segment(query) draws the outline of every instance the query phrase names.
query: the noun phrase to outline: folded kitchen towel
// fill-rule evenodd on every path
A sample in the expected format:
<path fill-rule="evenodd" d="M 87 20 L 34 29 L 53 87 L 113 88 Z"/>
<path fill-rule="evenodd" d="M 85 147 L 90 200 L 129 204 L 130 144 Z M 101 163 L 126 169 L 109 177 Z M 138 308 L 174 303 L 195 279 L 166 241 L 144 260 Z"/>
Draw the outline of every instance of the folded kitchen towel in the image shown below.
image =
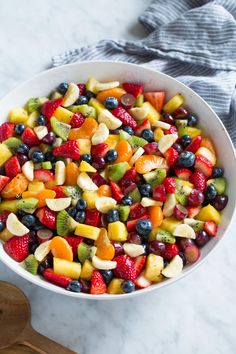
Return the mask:
<path fill-rule="evenodd" d="M 191 88 L 207 101 L 223 121 L 235 145 L 236 145 L 236 92 L 235 88 L 236 78 L 236 0 L 174 0 L 170 1 L 162 0 L 154 0 L 139 19 L 149 33 L 145 39 L 136 41 L 114 40 L 103 40 L 93 47 L 85 47 L 72 50 L 52 58 L 53 66 L 57 66 L 83 60 L 107 60 L 124 61 L 143 65 L 158 70 L 176 78 Z"/>

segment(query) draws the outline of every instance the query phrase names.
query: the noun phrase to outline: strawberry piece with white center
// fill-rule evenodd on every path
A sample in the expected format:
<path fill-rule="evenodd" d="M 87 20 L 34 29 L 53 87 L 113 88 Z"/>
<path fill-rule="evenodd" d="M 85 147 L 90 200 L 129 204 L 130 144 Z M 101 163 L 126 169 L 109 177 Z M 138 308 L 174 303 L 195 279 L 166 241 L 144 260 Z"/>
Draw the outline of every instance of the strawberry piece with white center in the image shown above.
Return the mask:
<path fill-rule="evenodd" d="M 107 152 L 109 149 L 109 145 L 105 143 L 100 143 L 96 145 L 92 145 L 91 148 L 91 155 L 94 157 L 104 157 Z"/>
<path fill-rule="evenodd" d="M 61 157 L 70 158 L 74 160 L 78 160 L 80 157 L 80 151 L 78 142 L 75 140 L 71 140 L 73 141 L 68 141 L 61 145 L 53 149 L 53 155 L 57 157 Z"/>
<path fill-rule="evenodd" d="M 111 181 L 109 183 L 111 188 L 112 196 L 118 203 L 121 202 L 121 201 L 124 196 L 124 194 L 123 194 L 121 189 L 115 182 Z"/>
<path fill-rule="evenodd" d="M 15 176 L 21 172 L 21 167 L 18 160 L 16 156 L 12 156 L 5 164 L 5 170 L 7 177 L 11 178 L 11 179 L 15 177 Z"/>
<path fill-rule="evenodd" d="M 7 122 L 3 123 L 0 127 L 0 142 L 1 142 L 13 136 L 14 134 L 14 129 L 15 125 L 12 123 L 8 123 Z"/>
<path fill-rule="evenodd" d="M 189 180 L 192 174 L 192 173 L 189 169 L 185 168 L 175 168 L 174 170 L 177 177 L 180 179 L 187 181 Z"/>
<path fill-rule="evenodd" d="M 126 255 L 122 255 L 114 258 L 114 262 L 115 260 L 117 262 L 117 266 L 114 270 L 114 274 L 119 278 L 121 278 L 125 280 L 130 280 L 134 281 L 134 280 L 136 277 L 135 261 L 130 257 Z"/>
<path fill-rule="evenodd" d="M 145 266 L 146 260 L 146 256 L 144 255 L 140 255 L 142 256 L 138 256 L 135 260 L 134 268 L 135 268 L 136 273 L 136 277 L 138 277 L 144 268 Z"/>
<path fill-rule="evenodd" d="M 93 294 L 102 294 L 106 292 L 107 288 L 102 276 L 100 272 L 96 270 L 94 270 L 92 275 L 91 282 L 91 286 L 90 293 Z"/>
<path fill-rule="evenodd" d="M 136 278 L 134 282 L 135 286 L 136 286 L 141 289 L 147 288 L 147 287 L 151 286 L 152 282 L 147 279 L 144 275 L 144 272 L 142 273 Z"/>
<path fill-rule="evenodd" d="M 11 237 L 8 241 L 7 240 L 3 246 L 3 247 L 6 253 L 17 262 L 21 262 L 28 256 L 29 252 L 28 250 L 29 246 L 29 234 L 27 234 L 21 237 L 17 236 L 15 236 Z"/>
<path fill-rule="evenodd" d="M 151 125 L 149 119 L 145 119 L 142 123 L 135 128 L 135 135 L 137 136 L 141 136 L 142 131 L 146 129 L 150 130 L 151 129 Z"/>
<path fill-rule="evenodd" d="M 213 237 L 215 237 L 217 232 L 217 228 L 218 228 L 215 222 L 213 221 L 208 221 L 204 222 L 204 232 L 205 230 L 207 234 Z"/>
<path fill-rule="evenodd" d="M 22 141 L 27 145 L 30 147 L 36 146 L 40 144 L 40 141 L 37 136 L 34 132 L 30 127 L 27 127 L 24 131 L 22 135 L 21 136 Z"/>
<path fill-rule="evenodd" d="M 127 92 L 128 93 L 132 94 L 136 99 L 140 94 L 142 94 L 144 87 L 142 84 L 139 84 L 126 82 L 122 84 L 123 87 Z"/>
<path fill-rule="evenodd" d="M 200 156 L 196 156 L 195 163 L 194 167 L 195 167 L 196 170 L 203 173 L 206 177 L 210 177 L 212 174 L 213 166 L 211 162 L 206 158 L 202 156 L 198 155 Z"/>
<path fill-rule="evenodd" d="M 196 136 L 198 137 L 193 138 L 192 142 L 190 143 L 186 149 L 186 151 L 190 151 L 191 152 L 196 153 L 196 151 L 200 148 L 202 140 L 202 137 L 200 136 Z"/>
<path fill-rule="evenodd" d="M 65 98 L 58 98 L 56 99 L 51 100 L 44 102 L 44 103 L 41 108 L 41 111 L 44 116 L 49 119 L 51 118 L 56 110 L 62 103 L 64 99 Z"/>
<path fill-rule="evenodd" d="M 48 208 L 46 207 L 39 209 L 36 214 L 39 219 L 40 222 L 44 225 L 50 229 L 54 230 L 56 227 L 56 213 Z"/>
<path fill-rule="evenodd" d="M 44 169 L 39 169 L 34 171 L 34 179 L 40 181 L 44 182 L 53 181 L 54 177 L 54 175 L 51 171 Z"/>

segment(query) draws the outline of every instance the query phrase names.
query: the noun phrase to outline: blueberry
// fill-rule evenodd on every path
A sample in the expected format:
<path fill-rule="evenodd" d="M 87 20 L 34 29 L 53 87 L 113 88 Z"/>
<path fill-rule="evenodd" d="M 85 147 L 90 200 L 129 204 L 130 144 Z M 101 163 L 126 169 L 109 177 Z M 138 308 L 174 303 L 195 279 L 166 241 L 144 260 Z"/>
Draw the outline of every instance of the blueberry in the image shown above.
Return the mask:
<path fill-rule="evenodd" d="M 121 201 L 121 204 L 131 206 L 133 202 L 132 197 L 130 196 L 124 196 Z"/>
<path fill-rule="evenodd" d="M 193 127 L 197 125 L 198 123 L 198 117 L 191 115 L 189 115 L 188 118 L 188 126 L 192 126 Z"/>
<path fill-rule="evenodd" d="M 76 215 L 78 211 L 76 208 L 70 208 L 68 211 L 69 215 L 73 218 L 75 219 Z"/>
<path fill-rule="evenodd" d="M 48 268 L 52 268 L 53 267 L 53 263 L 52 258 L 47 258 L 41 262 L 38 268 L 39 275 L 40 274 L 42 274 L 44 270 Z"/>
<path fill-rule="evenodd" d="M 88 90 L 87 92 L 86 90 L 86 96 L 88 100 L 88 101 L 92 98 L 96 97 L 96 95 L 92 92 Z"/>
<path fill-rule="evenodd" d="M 110 223 L 114 222 L 119 221 L 119 213 L 117 209 L 110 209 L 107 213 L 107 222 Z"/>
<path fill-rule="evenodd" d="M 17 152 L 23 154 L 27 154 L 29 151 L 29 149 L 28 145 L 27 145 L 23 143 L 21 144 L 20 144 L 17 150 Z"/>
<path fill-rule="evenodd" d="M 125 294 L 126 293 L 130 293 L 134 291 L 135 290 L 135 286 L 133 282 L 130 280 L 126 280 L 128 281 L 124 281 L 121 285 L 121 287 Z"/>
<path fill-rule="evenodd" d="M 0 222 L 0 232 L 4 230 L 4 223 L 2 222 Z"/>
<path fill-rule="evenodd" d="M 105 107 L 110 110 L 117 108 L 119 104 L 118 100 L 114 97 L 110 97 L 106 98 L 106 99 L 104 103 Z"/>
<path fill-rule="evenodd" d="M 111 281 L 113 277 L 113 271 L 111 270 L 101 270 L 100 272 L 103 278 L 105 283 L 107 284 L 105 285 L 109 285 L 109 284 Z"/>
<path fill-rule="evenodd" d="M 91 154 L 85 154 L 81 155 L 80 159 L 89 163 L 93 162 L 92 161 L 92 157 Z"/>
<path fill-rule="evenodd" d="M 68 285 L 66 288 L 66 290 L 74 292 L 81 292 L 81 285 L 79 281 L 77 280 L 72 280 Z"/>
<path fill-rule="evenodd" d="M 181 139 L 181 144 L 183 147 L 187 147 L 191 142 L 191 138 L 190 136 L 186 134 L 187 135 L 183 135 Z"/>
<path fill-rule="evenodd" d="M 80 210 L 76 213 L 75 218 L 75 220 L 80 223 L 84 223 L 85 219 L 86 216 L 85 211 Z"/>
<path fill-rule="evenodd" d="M 142 196 L 146 197 L 150 197 L 152 192 L 152 189 L 150 185 L 148 184 L 141 184 L 139 187 L 139 192 L 140 192 Z"/>
<path fill-rule="evenodd" d="M 87 205 L 87 204 L 86 200 L 85 200 L 81 198 L 80 198 L 77 203 L 76 205 L 76 209 L 81 210 L 82 210 L 86 209 Z"/>
<path fill-rule="evenodd" d="M 87 104 L 88 102 L 88 98 L 85 96 L 79 96 L 79 97 L 75 103 L 75 104 L 80 105 Z"/>
<path fill-rule="evenodd" d="M 223 177 L 224 173 L 224 169 L 219 167 L 215 167 L 213 168 L 212 177 L 214 178 Z"/>
<path fill-rule="evenodd" d="M 113 150 L 109 150 L 106 154 L 105 157 L 105 161 L 111 163 L 109 162 L 113 162 L 117 159 L 118 155 L 117 151 L 112 149 Z"/>
<path fill-rule="evenodd" d="M 142 220 L 138 220 L 136 224 L 136 231 L 141 235 L 145 236 L 149 234 L 151 232 L 152 228 L 152 224 L 150 220 L 148 219 L 140 219 Z"/>
<path fill-rule="evenodd" d="M 148 129 L 144 129 L 141 134 L 141 137 L 149 142 L 152 142 L 154 138 L 154 134 L 153 134 L 152 130 Z"/>
<path fill-rule="evenodd" d="M 192 152 L 186 151 L 185 151 L 180 154 L 177 162 L 178 166 L 185 167 L 192 167 L 194 165 L 195 161 L 195 156 Z"/>
<path fill-rule="evenodd" d="M 16 134 L 19 135 L 21 135 L 24 131 L 26 127 L 24 124 L 16 124 L 14 129 Z"/>
<path fill-rule="evenodd" d="M 49 151 L 45 153 L 45 161 L 55 162 L 56 160 L 56 158 L 51 151 Z"/>
<path fill-rule="evenodd" d="M 205 196 L 208 201 L 212 200 L 216 197 L 217 193 L 217 192 L 214 186 L 213 185 L 209 185 L 211 186 L 208 186 L 205 192 Z"/>
<path fill-rule="evenodd" d="M 57 89 L 63 96 L 65 94 L 69 86 L 67 83 L 63 82 L 57 87 Z"/>
<path fill-rule="evenodd" d="M 45 226 L 38 220 L 36 220 L 34 226 L 34 230 L 37 231 L 45 228 Z"/>
<path fill-rule="evenodd" d="M 20 209 L 17 211 L 17 215 L 20 219 L 21 218 L 26 215 L 28 214 L 23 210 Z"/>
<path fill-rule="evenodd" d="M 134 132 L 132 128 L 128 126 L 123 126 L 122 129 L 127 133 L 132 136 L 133 134 L 134 136 Z"/>
<path fill-rule="evenodd" d="M 46 121 L 43 115 L 39 115 L 37 119 L 36 120 L 36 125 L 39 126 L 45 126 L 46 125 Z"/>
<path fill-rule="evenodd" d="M 40 151 L 35 151 L 33 152 L 31 157 L 34 163 L 36 163 L 44 161 L 44 154 Z"/>
<path fill-rule="evenodd" d="M 36 220 L 34 216 L 29 214 L 28 214 L 24 216 L 23 216 L 21 220 L 21 221 L 24 225 L 30 229 L 31 227 L 32 229 L 34 225 Z"/>

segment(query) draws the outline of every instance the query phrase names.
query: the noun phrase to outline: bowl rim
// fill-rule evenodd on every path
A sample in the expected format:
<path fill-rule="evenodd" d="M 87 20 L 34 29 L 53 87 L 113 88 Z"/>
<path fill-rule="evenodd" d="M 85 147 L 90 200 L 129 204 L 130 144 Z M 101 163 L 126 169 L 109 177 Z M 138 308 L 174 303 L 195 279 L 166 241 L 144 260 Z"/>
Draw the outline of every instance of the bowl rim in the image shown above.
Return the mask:
<path fill-rule="evenodd" d="M 203 264 L 208 257 L 218 246 L 222 240 L 229 232 L 236 214 L 236 202 L 233 208 L 232 216 L 228 223 L 222 236 L 214 246 L 207 254 L 204 258 L 200 259 L 194 266 L 182 273 L 177 277 L 166 280 L 157 284 L 154 284 L 149 287 L 126 294 L 105 294 L 95 295 L 84 293 L 77 293 L 68 291 L 58 286 L 48 282 L 38 276 L 33 275 L 21 268 L 15 266 L 16 262 L 5 253 L 5 257 L 0 259 L 3 263 L 17 274 L 28 281 L 41 287 L 49 291 L 52 291 L 58 294 L 80 299 L 95 300 L 115 300 L 126 299 L 137 296 L 147 294 L 158 289 L 165 287 L 174 283 L 178 280 L 182 279 L 187 276 Z M 213 115 L 218 122 L 226 136 L 234 158 L 234 162 L 236 162 L 236 153 L 231 139 L 224 125 L 218 116 L 207 102 L 198 94 L 190 88 L 175 78 L 152 68 L 147 67 L 143 64 L 137 64 L 120 61 L 106 60 L 92 60 L 90 61 L 80 61 L 59 66 L 44 70 L 36 74 L 19 84 L 0 99 L 0 104 L 9 97 L 25 85 L 47 74 L 47 73 L 59 71 L 69 67 L 76 67 L 85 64 L 87 65 L 91 64 L 95 65 L 98 64 L 120 65 L 128 67 L 133 67 L 137 69 L 137 72 L 140 68 L 149 72 L 152 72 L 170 80 L 170 79 L 180 87 L 182 87 L 190 93 L 198 98 L 201 102 Z M 0 253 L 4 251 L 2 245 L 0 248 Z"/>

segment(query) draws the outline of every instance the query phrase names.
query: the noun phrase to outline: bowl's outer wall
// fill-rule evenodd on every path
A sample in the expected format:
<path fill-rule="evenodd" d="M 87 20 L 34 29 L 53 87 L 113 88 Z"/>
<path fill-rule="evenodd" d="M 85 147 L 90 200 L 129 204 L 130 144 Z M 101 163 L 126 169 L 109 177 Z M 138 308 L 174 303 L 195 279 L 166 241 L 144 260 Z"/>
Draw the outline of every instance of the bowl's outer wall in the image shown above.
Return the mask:
<path fill-rule="evenodd" d="M 218 165 L 224 166 L 225 172 L 225 176 L 228 181 L 228 188 L 229 202 L 227 207 L 223 213 L 222 223 L 220 224 L 217 236 L 202 249 L 202 255 L 197 264 L 187 266 L 183 271 L 183 275 L 189 272 L 205 259 L 208 254 L 216 245 L 222 237 L 232 218 L 235 209 L 236 191 L 234 187 L 234 180 L 236 173 L 235 153 L 232 144 L 224 127 L 217 116 L 203 100 L 191 90 L 184 85 L 172 78 L 164 74 L 136 65 L 119 62 L 84 62 L 65 66 L 43 72 L 37 75 L 30 80 L 17 87 L 0 101 L 0 122 L 4 122 L 7 118 L 9 110 L 14 107 L 23 107 L 27 100 L 31 97 L 48 95 L 51 91 L 62 82 L 86 82 L 89 76 L 93 76 L 102 81 L 118 80 L 121 82 L 129 81 L 145 83 L 145 90 L 162 90 L 167 92 L 167 100 L 178 92 L 182 93 L 190 110 L 200 118 L 200 125 L 203 129 L 204 134 L 210 137 L 214 140 L 216 146 L 218 161 Z M 131 294 L 121 295 L 106 295 L 92 296 L 85 294 L 78 294 L 69 292 L 45 281 L 39 277 L 33 276 L 23 269 L 4 252 L 0 243 L 0 259 L 17 273 L 32 282 L 43 287 L 53 291 L 77 297 L 95 299 L 114 299 L 132 296 L 150 291 L 152 289 L 156 289 L 175 280 L 169 280 L 146 289 Z"/>

